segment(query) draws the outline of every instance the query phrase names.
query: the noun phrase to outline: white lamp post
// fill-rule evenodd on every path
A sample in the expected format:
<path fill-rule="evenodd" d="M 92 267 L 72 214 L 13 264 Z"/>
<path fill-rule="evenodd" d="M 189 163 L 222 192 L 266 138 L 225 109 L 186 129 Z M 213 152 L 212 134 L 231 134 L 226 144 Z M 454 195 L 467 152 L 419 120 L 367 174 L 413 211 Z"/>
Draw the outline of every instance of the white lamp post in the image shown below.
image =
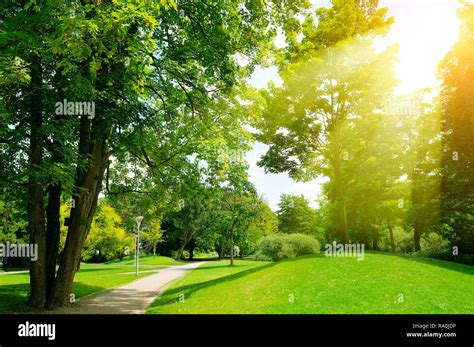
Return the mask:
<path fill-rule="evenodd" d="M 140 238 L 140 227 L 144 217 L 143 216 L 139 216 L 135 218 L 135 220 L 137 224 L 137 229 L 136 244 L 135 261 L 136 271 L 136 275 L 138 275 L 139 269 L 139 258 Z"/>

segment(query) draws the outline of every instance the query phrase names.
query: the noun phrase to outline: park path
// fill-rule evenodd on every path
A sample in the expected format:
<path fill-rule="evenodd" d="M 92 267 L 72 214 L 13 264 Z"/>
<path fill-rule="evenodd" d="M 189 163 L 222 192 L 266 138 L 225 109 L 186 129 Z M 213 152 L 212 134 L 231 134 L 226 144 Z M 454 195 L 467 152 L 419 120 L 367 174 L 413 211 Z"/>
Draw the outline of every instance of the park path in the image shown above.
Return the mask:
<path fill-rule="evenodd" d="M 96 294 L 82 298 L 73 306 L 68 308 L 57 310 L 51 313 L 59 314 L 144 314 L 149 305 L 153 302 L 155 298 L 161 294 L 171 282 L 183 276 L 187 272 L 199 266 L 205 262 L 197 262 L 189 264 L 169 267 L 160 271 L 153 275 L 147 276 L 130 283 Z"/>
<path fill-rule="evenodd" d="M 0 275 L 12 275 L 16 274 L 29 273 L 29 270 L 22 270 L 20 271 L 12 271 L 4 272 L 0 272 Z"/>

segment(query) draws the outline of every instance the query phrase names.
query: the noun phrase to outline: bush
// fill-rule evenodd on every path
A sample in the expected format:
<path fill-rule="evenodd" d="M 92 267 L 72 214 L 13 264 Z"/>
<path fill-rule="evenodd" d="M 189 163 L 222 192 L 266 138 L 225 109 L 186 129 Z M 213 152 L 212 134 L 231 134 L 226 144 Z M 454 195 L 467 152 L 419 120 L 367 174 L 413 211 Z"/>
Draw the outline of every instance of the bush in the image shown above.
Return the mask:
<path fill-rule="evenodd" d="M 134 239 L 132 235 L 128 234 L 122 226 L 122 219 L 114 209 L 104 203 L 100 202 L 99 209 L 92 222 L 91 229 L 87 239 L 81 252 L 82 261 L 96 263 L 108 261 L 119 258 L 119 259 L 131 253 L 135 247 L 134 243 Z"/>
<path fill-rule="evenodd" d="M 312 254 L 319 252 L 320 248 L 319 242 L 311 236 L 303 234 L 290 234 L 285 236 L 288 243 L 295 252 L 297 256 Z"/>
<path fill-rule="evenodd" d="M 403 235 L 399 241 L 397 245 L 397 250 L 398 250 L 404 253 L 410 253 L 414 251 L 414 241 L 413 234 L 408 232 L 404 232 Z"/>
<path fill-rule="evenodd" d="M 278 260 L 293 258 L 299 256 L 317 253 L 320 248 L 319 242 L 309 235 L 299 234 L 272 234 L 272 235 L 264 237 L 260 242 L 256 257 L 257 260 L 265 260 L 280 261 Z"/>
<path fill-rule="evenodd" d="M 422 255 L 430 257 L 435 257 L 439 255 L 442 255 L 448 252 L 449 254 L 449 241 L 442 236 L 438 234 L 434 233 L 429 234 L 424 236 L 421 240 L 421 251 Z"/>
<path fill-rule="evenodd" d="M 394 243 L 395 247 L 395 252 L 411 252 L 414 245 L 413 239 L 413 235 L 409 233 L 401 227 L 394 227 L 392 230 Z M 388 228 L 384 227 L 379 227 L 379 250 L 388 252 L 392 251 L 390 235 Z"/>

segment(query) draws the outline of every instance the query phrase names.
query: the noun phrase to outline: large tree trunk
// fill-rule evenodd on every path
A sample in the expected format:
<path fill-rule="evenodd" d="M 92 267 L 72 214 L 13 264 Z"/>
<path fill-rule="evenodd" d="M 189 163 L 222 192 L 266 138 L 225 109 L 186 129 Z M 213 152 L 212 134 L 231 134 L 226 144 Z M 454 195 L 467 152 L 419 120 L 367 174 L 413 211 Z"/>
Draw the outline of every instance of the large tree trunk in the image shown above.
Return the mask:
<path fill-rule="evenodd" d="M 48 204 L 46 209 L 47 221 L 46 250 L 46 267 L 47 289 L 48 297 L 50 294 L 54 285 L 56 270 L 56 266 L 59 252 L 60 232 L 60 214 L 61 192 L 61 184 L 59 184 L 49 186 L 49 191 Z"/>
<path fill-rule="evenodd" d="M 188 245 L 189 256 L 189 260 L 193 260 L 194 258 L 194 251 L 196 247 L 196 240 L 193 238 L 192 238 Z"/>
<path fill-rule="evenodd" d="M 393 252 L 395 252 L 395 246 L 393 230 L 392 226 L 389 226 L 388 228 L 390 236 L 390 240 L 391 250 Z"/>
<path fill-rule="evenodd" d="M 234 266 L 234 247 L 233 232 L 231 231 L 229 240 L 230 242 L 230 266 Z"/>
<path fill-rule="evenodd" d="M 182 260 L 184 251 L 185 248 L 187 243 L 186 238 L 184 238 L 183 241 L 178 250 L 176 259 L 178 260 Z"/>
<path fill-rule="evenodd" d="M 62 187 L 62 182 L 52 182 L 48 188 L 48 204 L 46 207 L 46 215 L 47 219 L 46 224 L 47 233 L 46 238 L 46 260 L 47 300 L 49 300 L 54 284 L 56 273 L 56 266 L 58 261 L 60 237 L 60 214 Z M 64 161 L 61 152 L 61 141 L 57 138 L 53 138 L 51 145 L 50 143 L 51 158 L 53 163 L 60 163 Z M 61 81 L 63 81 L 62 69 L 58 69 L 53 80 L 58 97 L 58 100 L 62 100 L 66 98 Z M 56 128 L 61 130 L 61 115 L 54 114 L 54 120 Z"/>
<path fill-rule="evenodd" d="M 373 250 L 378 251 L 379 249 L 378 243 L 379 239 L 378 231 L 375 229 L 372 230 L 373 244 Z"/>
<path fill-rule="evenodd" d="M 420 244 L 421 236 L 421 229 L 417 224 L 415 221 L 414 230 L 414 248 L 415 252 L 417 252 L 421 251 L 421 242 Z"/>
<path fill-rule="evenodd" d="M 215 250 L 218 254 L 218 259 L 224 259 L 224 248 L 221 241 L 215 243 Z"/>
<path fill-rule="evenodd" d="M 42 78 L 42 69 L 39 59 L 33 59 L 30 69 L 31 76 L 30 87 L 30 103 L 29 107 L 30 121 L 30 150 L 29 165 L 28 208 L 29 230 L 30 243 L 36 245 L 38 256 L 37 261 L 30 261 L 30 292 L 29 303 L 33 309 L 41 309 L 45 306 L 47 292 L 46 273 L 46 235 L 44 205 L 44 195 L 43 188 L 39 179 L 35 176 L 38 172 L 39 167 L 43 161 L 43 136 L 41 128 L 43 119 Z"/>
<path fill-rule="evenodd" d="M 336 158 L 334 165 L 334 175 L 336 194 L 336 198 L 337 212 L 340 232 L 341 242 L 345 244 L 349 243 L 348 230 L 347 215 L 346 210 L 344 189 L 343 184 L 343 176 L 341 166 L 341 158 Z"/>
<path fill-rule="evenodd" d="M 176 260 L 181 260 L 183 256 L 183 253 L 184 251 L 182 247 L 181 246 L 178 250 L 176 258 Z"/>
<path fill-rule="evenodd" d="M 75 187 L 73 196 L 75 200 L 75 207 L 71 209 L 70 216 L 70 223 L 63 253 L 56 278 L 48 305 L 49 309 L 68 305 L 74 278 L 76 272 L 80 261 L 81 251 L 90 229 L 93 216 L 96 208 L 108 157 L 104 134 L 107 130 L 105 122 L 98 121 L 93 124 L 94 133 L 90 135 L 90 122 L 85 115 L 81 119 L 81 135 L 79 145 L 79 152 L 82 157 L 86 153 L 90 159 L 90 165 L 84 172 L 79 169 L 76 174 Z"/>
<path fill-rule="evenodd" d="M 369 237 L 368 232 L 367 230 L 363 230 L 362 234 L 363 236 L 362 235 L 363 239 L 363 242 L 365 246 L 364 246 L 366 250 L 369 250 L 371 246 L 369 242 Z"/>
<path fill-rule="evenodd" d="M 194 235 L 194 232 L 189 232 L 183 237 L 183 241 L 178 251 L 176 259 L 178 260 L 182 260 L 184 251 Z"/>

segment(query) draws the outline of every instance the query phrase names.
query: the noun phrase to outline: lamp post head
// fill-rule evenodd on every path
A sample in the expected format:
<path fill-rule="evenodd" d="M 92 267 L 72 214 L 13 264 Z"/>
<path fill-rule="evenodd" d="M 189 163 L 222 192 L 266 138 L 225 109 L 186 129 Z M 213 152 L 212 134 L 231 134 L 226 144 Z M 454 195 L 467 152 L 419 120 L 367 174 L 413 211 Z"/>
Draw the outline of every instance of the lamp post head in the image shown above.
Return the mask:
<path fill-rule="evenodd" d="M 138 216 L 134 218 L 137 224 L 138 229 L 139 228 L 144 218 L 143 216 Z"/>

